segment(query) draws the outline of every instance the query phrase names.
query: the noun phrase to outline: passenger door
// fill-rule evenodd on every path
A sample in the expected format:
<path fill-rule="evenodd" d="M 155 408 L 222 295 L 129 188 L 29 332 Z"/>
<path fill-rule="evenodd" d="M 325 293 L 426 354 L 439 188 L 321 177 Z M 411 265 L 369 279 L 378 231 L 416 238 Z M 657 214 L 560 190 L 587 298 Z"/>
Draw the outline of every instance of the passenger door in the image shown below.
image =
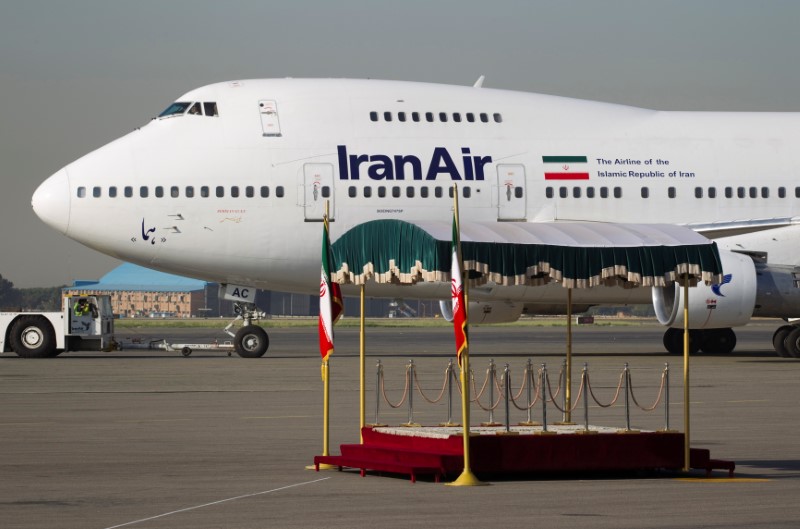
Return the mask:
<path fill-rule="evenodd" d="M 525 220 L 526 216 L 525 169 L 522 164 L 497 164 L 498 182 L 497 188 L 498 210 L 498 220 L 510 220 Z"/>
<path fill-rule="evenodd" d="M 262 136 L 267 137 L 278 137 L 282 136 L 276 102 L 273 100 L 259 100 L 259 110 L 262 127 Z"/>
<path fill-rule="evenodd" d="M 335 205 L 333 189 L 334 175 L 333 165 L 326 163 L 308 163 L 304 165 L 304 190 L 303 194 L 304 198 L 305 221 L 321 221 L 325 212 L 325 202 L 329 201 L 329 219 L 334 220 Z"/>

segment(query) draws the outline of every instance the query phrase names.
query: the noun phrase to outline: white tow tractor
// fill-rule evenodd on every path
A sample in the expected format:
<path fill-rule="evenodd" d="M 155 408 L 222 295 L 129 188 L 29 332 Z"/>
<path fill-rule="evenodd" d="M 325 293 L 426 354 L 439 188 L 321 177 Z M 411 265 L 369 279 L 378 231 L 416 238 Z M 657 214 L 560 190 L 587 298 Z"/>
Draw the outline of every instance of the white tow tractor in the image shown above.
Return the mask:
<path fill-rule="evenodd" d="M 63 299 L 61 312 L 0 312 L 0 352 L 4 353 L 14 351 L 19 357 L 32 358 L 40 358 L 55 357 L 65 351 L 84 350 L 112 350 L 116 348 L 114 337 L 114 320 L 110 298 L 106 295 L 91 295 L 87 296 L 70 296 Z"/>

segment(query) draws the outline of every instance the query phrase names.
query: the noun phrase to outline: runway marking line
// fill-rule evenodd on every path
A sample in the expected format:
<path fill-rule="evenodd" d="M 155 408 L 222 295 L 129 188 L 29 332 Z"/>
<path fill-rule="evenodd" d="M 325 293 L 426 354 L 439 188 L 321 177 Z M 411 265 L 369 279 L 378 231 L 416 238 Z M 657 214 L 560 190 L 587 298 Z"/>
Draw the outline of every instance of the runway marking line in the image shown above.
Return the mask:
<path fill-rule="evenodd" d="M 740 477 L 726 478 L 720 477 L 716 478 L 712 477 L 708 478 L 699 478 L 686 477 L 684 478 L 673 478 L 678 481 L 705 483 L 759 483 L 772 481 L 771 479 L 763 478 L 738 478 Z"/>
<path fill-rule="evenodd" d="M 132 525 L 168 516 L 219 504 L 223 503 L 271 493 L 280 491 L 296 487 L 313 484 L 319 482 L 330 479 L 330 476 L 318 479 L 289 485 L 255 493 L 247 494 L 203 504 L 173 511 L 146 518 L 111 526 L 104 529 L 114 529 Z"/>
<path fill-rule="evenodd" d="M 315 416 L 303 415 L 296 416 L 245 416 L 240 418 L 244 420 L 267 419 L 283 419 L 306 418 L 311 418 Z"/>
<path fill-rule="evenodd" d="M 123 423 L 125 424 L 130 423 L 134 424 L 143 423 L 152 423 L 169 422 L 188 421 L 192 421 L 197 419 L 187 418 L 174 418 L 172 419 L 151 419 L 129 420 L 117 420 L 113 422 L 118 423 Z"/>
<path fill-rule="evenodd" d="M 129 420 L 116 420 L 115 423 L 132 424 L 168 422 L 191 421 L 196 421 L 196 418 L 174 418 L 172 419 L 151 419 Z M 260 420 L 269 419 L 267 420 L 282 419 L 311 418 L 314 416 L 302 415 L 296 416 L 251 416 L 239 417 L 243 420 Z M 47 424 L 45 423 L 17 423 L 20 424 Z M 1 422 L 0 426 L 3 425 Z"/>

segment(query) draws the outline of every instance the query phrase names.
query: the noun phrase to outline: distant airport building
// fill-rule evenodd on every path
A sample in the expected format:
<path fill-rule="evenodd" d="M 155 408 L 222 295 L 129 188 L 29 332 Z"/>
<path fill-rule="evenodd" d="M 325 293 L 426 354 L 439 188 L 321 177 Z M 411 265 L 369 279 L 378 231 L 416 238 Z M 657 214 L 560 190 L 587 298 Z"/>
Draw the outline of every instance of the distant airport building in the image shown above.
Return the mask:
<path fill-rule="evenodd" d="M 156 271 L 128 263 L 124 263 L 96 281 L 76 280 L 72 287 L 64 288 L 64 295 L 80 295 L 101 294 L 110 295 L 114 313 L 124 318 L 143 317 L 173 317 L 182 318 L 224 315 L 226 307 L 220 303 L 217 284 Z"/>
<path fill-rule="evenodd" d="M 233 302 L 224 300 L 220 294 L 219 284 L 156 271 L 129 263 L 124 263 L 97 280 L 75 280 L 72 287 L 64 288 L 63 295 L 84 295 L 101 294 L 110 296 L 114 313 L 123 318 L 151 317 L 155 318 L 230 317 L 235 316 Z M 274 291 L 258 290 L 255 301 L 259 309 L 273 316 L 317 316 L 319 309 L 319 300 L 317 295 L 297 294 Z M 365 305 L 366 317 L 431 317 L 438 313 L 438 303 L 430 301 L 408 301 L 370 298 Z M 345 298 L 345 315 L 355 317 L 359 314 L 359 298 Z"/>

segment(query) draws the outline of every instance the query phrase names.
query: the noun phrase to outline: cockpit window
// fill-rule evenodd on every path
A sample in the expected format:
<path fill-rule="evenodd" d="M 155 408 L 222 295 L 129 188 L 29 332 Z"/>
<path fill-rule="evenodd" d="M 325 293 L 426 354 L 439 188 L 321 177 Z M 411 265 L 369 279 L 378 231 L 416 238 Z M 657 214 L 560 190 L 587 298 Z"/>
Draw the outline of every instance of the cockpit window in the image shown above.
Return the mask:
<path fill-rule="evenodd" d="M 218 107 L 216 102 L 174 102 L 164 111 L 158 116 L 160 118 L 178 116 L 186 114 L 213 117 L 219 117 Z"/>
<path fill-rule="evenodd" d="M 203 104 L 204 108 L 204 112 L 206 116 L 215 117 L 219 115 L 216 102 L 204 102 Z"/>
<path fill-rule="evenodd" d="M 171 116 L 184 114 L 191 104 L 191 102 L 174 102 L 165 110 L 157 117 L 167 117 Z"/>

